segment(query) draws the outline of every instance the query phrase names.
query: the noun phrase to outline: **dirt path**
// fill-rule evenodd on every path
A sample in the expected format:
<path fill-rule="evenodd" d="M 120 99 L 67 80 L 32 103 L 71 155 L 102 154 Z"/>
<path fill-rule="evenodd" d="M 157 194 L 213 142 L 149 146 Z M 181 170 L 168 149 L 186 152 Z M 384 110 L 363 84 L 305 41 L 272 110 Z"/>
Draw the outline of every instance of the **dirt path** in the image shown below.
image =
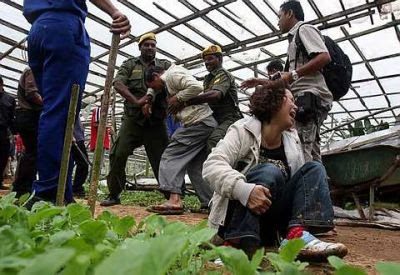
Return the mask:
<path fill-rule="evenodd" d="M 127 205 L 117 205 L 109 207 L 102 207 L 97 203 L 96 210 L 96 215 L 100 213 L 105 210 L 107 210 L 119 216 L 131 215 L 135 218 L 137 222 L 143 218 L 149 215 L 154 214 L 147 211 L 146 212 L 146 208 L 137 206 Z M 207 219 L 207 215 L 198 213 L 188 213 L 184 212 L 186 213 L 182 215 L 170 215 L 164 216 L 167 220 L 172 221 L 181 221 L 193 225 L 198 223 L 206 219 Z"/>

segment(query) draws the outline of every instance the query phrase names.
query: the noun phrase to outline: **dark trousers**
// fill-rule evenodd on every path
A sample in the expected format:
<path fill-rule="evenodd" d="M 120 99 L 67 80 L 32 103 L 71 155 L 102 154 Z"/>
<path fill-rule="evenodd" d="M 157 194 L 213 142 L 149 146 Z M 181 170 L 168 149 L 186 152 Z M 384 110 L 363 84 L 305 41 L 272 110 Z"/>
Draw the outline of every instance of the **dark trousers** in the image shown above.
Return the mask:
<path fill-rule="evenodd" d="M 79 84 L 80 90 L 76 116 L 79 116 L 81 98 L 84 89 L 89 68 L 90 54 L 90 41 L 81 19 L 72 13 L 60 11 L 49 11 L 40 15 L 32 25 L 28 38 L 28 47 L 29 65 L 33 72 L 35 79 L 44 102 L 39 122 L 37 166 L 39 177 L 33 184 L 33 189 L 39 197 L 50 200 L 55 200 L 61 163 L 64 138 L 72 85 Z M 72 166 L 72 160 L 68 170 L 65 198 L 67 202 L 72 201 L 72 186 L 71 182 Z"/>
<path fill-rule="evenodd" d="M 248 237 L 252 238 L 257 242 L 269 244 L 270 233 L 278 230 L 285 231 L 290 227 L 299 225 L 304 226 L 311 232 L 325 232 L 333 229 L 333 208 L 331 202 L 329 189 L 326 177 L 325 169 L 321 163 L 317 162 L 309 162 L 303 165 L 286 183 L 280 170 L 274 164 L 260 164 L 253 168 L 246 176 L 248 182 L 259 184 L 265 186 L 270 190 L 272 197 L 272 204 L 268 211 L 262 215 L 257 215 L 237 201 L 230 201 L 225 225 L 223 229 L 224 237 L 226 240 Z"/>
<path fill-rule="evenodd" d="M 13 184 L 13 191 L 17 192 L 17 197 L 18 197 L 26 193 L 31 193 L 33 181 L 36 179 L 37 168 L 36 164 L 37 150 L 37 131 L 21 131 L 19 132 L 25 147 L 25 152 L 23 152 L 19 160 L 16 171 L 15 180 Z"/>
<path fill-rule="evenodd" d="M 17 197 L 18 197 L 26 193 L 31 193 L 33 181 L 36 179 L 37 168 L 36 163 L 37 159 L 37 143 L 38 127 L 38 123 L 40 112 L 36 111 L 22 110 L 17 110 L 16 115 L 15 125 L 16 129 L 20 135 L 24 145 L 25 150 L 19 158 L 15 176 L 15 180 L 13 184 L 13 191 L 17 192 Z"/>
<path fill-rule="evenodd" d="M 212 152 L 211 151 L 213 147 L 214 148 L 220 140 L 224 138 L 228 129 L 233 123 L 242 118 L 242 117 L 238 115 L 236 116 L 228 117 L 227 119 L 220 121 L 222 120 L 217 120 L 218 124 L 218 125 L 213 131 L 210 135 L 207 141 L 207 155 Z"/>
<path fill-rule="evenodd" d="M 1 187 L 3 183 L 3 173 L 7 163 L 9 157 L 10 143 L 9 139 L 7 135 L 7 131 L 5 129 L 5 134 L 1 133 L 2 132 L 4 131 L 0 130 L 0 185 Z"/>
<path fill-rule="evenodd" d="M 84 184 L 87 178 L 89 171 L 88 156 L 84 141 L 82 140 L 83 141 L 78 141 L 72 146 L 71 151 L 72 156 L 73 160 L 74 161 L 76 166 L 75 170 L 75 174 L 72 187 L 74 193 L 81 192 L 85 191 L 84 190 L 83 184 Z"/>
<path fill-rule="evenodd" d="M 150 163 L 154 174 L 158 182 L 158 175 L 161 156 L 168 144 L 168 139 L 165 120 L 159 121 L 150 125 L 147 123 L 143 126 L 137 124 L 135 117 L 125 116 L 124 118 L 116 140 L 111 149 L 110 156 L 110 170 L 107 179 L 107 183 L 111 197 L 118 197 L 124 188 L 126 181 L 126 176 L 125 169 L 128 158 L 133 152 L 137 148 L 144 145 Z"/>

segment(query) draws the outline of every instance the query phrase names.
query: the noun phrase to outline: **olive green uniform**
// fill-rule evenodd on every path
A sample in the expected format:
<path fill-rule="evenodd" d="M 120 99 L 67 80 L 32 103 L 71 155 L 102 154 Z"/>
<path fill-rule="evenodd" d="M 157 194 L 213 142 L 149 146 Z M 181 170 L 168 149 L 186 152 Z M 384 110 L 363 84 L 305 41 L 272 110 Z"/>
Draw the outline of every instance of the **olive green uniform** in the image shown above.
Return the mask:
<path fill-rule="evenodd" d="M 229 126 L 239 119 L 243 117 L 238 105 L 238 87 L 235 82 L 234 78 L 230 72 L 221 67 L 209 73 L 205 78 L 203 84 L 205 92 L 212 90 L 217 90 L 222 93 L 222 97 L 217 103 L 208 103 L 213 112 L 214 117 L 218 123 L 218 125 L 211 134 L 207 142 L 207 149 L 209 154 L 212 148 L 224 137 Z"/>
<path fill-rule="evenodd" d="M 107 183 L 110 193 L 110 197 L 117 198 L 122 191 L 126 182 L 125 168 L 128 157 L 132 154 L 134 149 L 144 145 L 148 157 L 155 176 L 158 181 L 158 173 L 161 156 L 168 143 L 168 139 L 165 120 L 167 104 L 166 99 L 167 95 L 166 91 L 157 95 L 153 103 L 152 114 L 150 118 L 145 118 L 140 107 L 127 101 L 124 104 L 124 115 L 122 119 L 122 124 L 116 140 L 111 149 L 110 156 L 110 171 L 107 178 Z M 147 91 L 144 78 L 147 67 L 141 59 L 137 57 L 132 57 L 123 62 L 114 79 L 114 83 L 119 81 L 128 87 L 130 92 L 137 98 L 143 97 Z M 172 64 L 166 60 L 155 59 L 151 65 L 155 65 L 167 69 Z"/>

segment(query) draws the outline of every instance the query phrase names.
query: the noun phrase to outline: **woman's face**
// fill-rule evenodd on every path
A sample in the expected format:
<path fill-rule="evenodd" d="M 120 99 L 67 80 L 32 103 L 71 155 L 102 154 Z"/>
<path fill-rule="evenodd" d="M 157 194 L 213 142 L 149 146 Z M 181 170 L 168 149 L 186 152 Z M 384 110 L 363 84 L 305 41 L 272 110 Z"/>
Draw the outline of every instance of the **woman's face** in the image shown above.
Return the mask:
<path fill-rule="evenodd" d="M 297 110 L 298 109 L 294 102 L 294 98 L 292 94 L 289 90 L 286 89 L 286 94 L 283 100 L 283 102 L 281 108 L 278 112 L 275 118 L 280 125 L 282 125 L 282 129 L 289 129 L 293 127 L 295 123 L 295 118 Z"/>

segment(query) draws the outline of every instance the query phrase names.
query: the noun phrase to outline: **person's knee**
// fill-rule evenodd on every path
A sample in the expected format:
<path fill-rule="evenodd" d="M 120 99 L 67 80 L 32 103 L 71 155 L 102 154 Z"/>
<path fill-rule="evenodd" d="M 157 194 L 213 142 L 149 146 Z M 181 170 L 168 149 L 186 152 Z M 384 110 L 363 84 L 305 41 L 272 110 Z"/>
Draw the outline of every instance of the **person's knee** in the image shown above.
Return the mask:
<path fill-rule="evenodd" d="M 118 150 L 116 147 L 117 150 L 113 150 L 110 154 L 110 163 L 114 163 L 112 164 L 118 163 L 118 165 L 121 165 L 121 162 L 124 162 L 126 165 L 127 160 L 129 156 L 127 153 L 122 150 Z"/>
<path fill-rule="evenodd" d="M 271 164 L 260 164 L 256 166 L 248 173 L 247 177 L 247 181 L 249 182 L 261 184 L 263 183 L 267 183 L 274 182 L 279 183 L 284 182 L 284 177 L 281 170 L 275 165 Z"/>
<path fill-rule="evenodd" d="M 316 173 L 315 172 L 319 173 L 326 174 L 326 171 L 324 166 L 321 162 L 317 161 L 308 161 L 310 162 L 306 162 L 303 167 L 308 171 L 312 172 Z"/>

